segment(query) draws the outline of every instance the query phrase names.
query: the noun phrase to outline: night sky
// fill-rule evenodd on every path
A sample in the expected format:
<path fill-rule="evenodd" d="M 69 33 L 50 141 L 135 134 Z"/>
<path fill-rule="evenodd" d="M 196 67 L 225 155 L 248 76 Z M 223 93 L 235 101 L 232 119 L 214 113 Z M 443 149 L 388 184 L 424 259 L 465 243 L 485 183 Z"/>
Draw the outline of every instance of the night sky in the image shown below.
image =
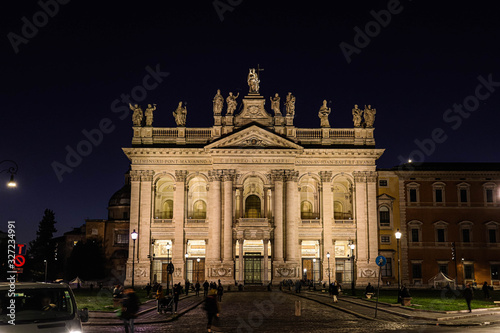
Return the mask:
<path fill-rule="evenodd" d="M 351 109 L 357 103 L 361 108 L 369 104 L 376 108 L 375 133 L 377 148 L 387 149 L 377 164 L 383 168 L 395 166 L 410 158 L 432 162 L 498 162 L 498 133 L 500 94 L 500 19 L 489 1 L 439 3 L 420 1 L 311 1 L 307 2 L 234 0 L 204 1 L 136 1 L 132 3 L 117 2 L 113 5 L 89 1 L 72 1 L 54 6 L 55 0 L 49 0 L 51 15 L 41 14 L 42 6 L 36 1 L 12 1 L 3 5 L 0 23 L 2 30 L 0 160 L 15 160 L 19 165 L 17 189 L 0 186 L 0 230 L 6 231 L 8 220 L 16 220 L 18 243 L 33 240 L 45 207 L 55 211 L 59 235 L 83 224 L 85 218 L 107 218 L 107 200 L 122 186 L 129 162 L 120 148 L 131 146 L 132 122 L 122 95 L 146 108 L 148 103 L 157 103 L 153 126 L 158 127 L 176 127 L 172 113 L 180 100 L 187 102 L 187 127 L 209 127 L 213 125 L 212 99 L 218 88 L 226 98 L 230 91 L 244 95 L 249 91 L 246 79 L 249 68 L 261 66 L 261 94 L 267 98 L 266 107 L 270 110 L 269 97 L 277 92 L 283 99 L 290 90 L 296 97 L 295 127 L 318 128 L 320 121 L 317 115 L 323 100 L 332 101 L 331 126 L 337 128 L 353 128 Z M 85 133 L 92 133 L 104 123 L 108 133 L 94 137 L 95 143 L 81 160 L 72 160 L 72 168 L 66 161 L 68 149 L 73 150 L 86 139 Z M 145 76 L 152 71 L 162 72 L 157 81 L 148 81 L 151 90 L 141 90 Z M 57 176 L 53 165 L 66 165 L 67 171 Z M 9 174 L 0 173 L 0 183 L 7 183 Z M 35 18 L 39 26 L 36 31 L 29 29 Z M 11 165 L 2 163 L 1 170 Z"/>

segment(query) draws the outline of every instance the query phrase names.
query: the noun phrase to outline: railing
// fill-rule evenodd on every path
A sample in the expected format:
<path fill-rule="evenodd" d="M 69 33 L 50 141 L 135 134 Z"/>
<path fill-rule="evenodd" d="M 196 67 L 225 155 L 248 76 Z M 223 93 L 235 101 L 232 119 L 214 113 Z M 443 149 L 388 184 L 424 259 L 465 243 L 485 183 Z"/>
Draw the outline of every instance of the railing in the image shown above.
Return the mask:
<path fill-rule="evenodd" d="M 298 129 L 297 127 L 296 131 L 296 135 L 298 139 L 318 139 L 322 138 L 322 130 L 320 129 Z"/>
<path fill-rule="evenodd" d="M 156 223 L 172 223 L 172 219 L 154 219 L 153 222 Z"/>
<path fill-rule="evenodd" d="M 204 223 L 207 221 L 204 219 L 186 219 L 186 223 L 196 223 L 201 224 L 199 223 Z"/>
<path fill-rule="evenodd" d="M 349 219 L 343 220 L 335 219 L 335 224 L 353 224 L 354 222 L 354 220 L 353 219 Z"/>
<path fill-rule="evenodd" d="M 186 128 L 186 138 L 203 139 L 207 139 L 211 138 L 211 128 Z"/>
<path fill-rule="evenodd" d="M 330 129 L 329 132 L 329 136 L 335 138 L 354 138 L 355 136 L 354 132 L 355 133 L 354 129 Z"/>
<path fill-rule="evenodd" d="M 302 224 L 319 224 L 317 225 L 321 224 L 321 220 L 319 219 L 302 219 Z"/>
<path fill-rule="evenodd" d="M 153 136 L 162 137 L 176 137 L 178 136 L 178 132 L 177 128 L 153 128 Z"/>

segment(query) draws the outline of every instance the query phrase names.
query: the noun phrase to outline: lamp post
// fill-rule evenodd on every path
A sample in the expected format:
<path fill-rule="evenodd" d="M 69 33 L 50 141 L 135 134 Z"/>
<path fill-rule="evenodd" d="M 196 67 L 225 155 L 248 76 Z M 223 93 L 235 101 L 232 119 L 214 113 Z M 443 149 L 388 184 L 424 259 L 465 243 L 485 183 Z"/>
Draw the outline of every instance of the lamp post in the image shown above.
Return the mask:
<path fill-rule="evenodd" d="M 9 182 L 7 184 L 8 187 L 15 187 L 18 185 L 17 184 L 14 179 L 14 175 L 16 174 L 18 170 L 18 166 L 16 162 L 11 160 L 2 160 L 4 161 L 0 161 L 0 164 L 4 163 L 11 163 L 14 165 L 12 166 L 2 170 L 0 170 L 0 173 L 5 172 L 7 172 L 11 174 Z"/>
<path fill-rule="evenodd" d="M 189 255 L 187 252 L 185 255 L 185 270 L 186 272 L 185 277 L 187 281 L 188 278 L 188 259 Z"/>
<path fill-rule="evenodd" d="M 47 260 L 44 260 L 45 268 L 45 274 L 44 281 L 46 284 L 47 280 Z"/>
<path fill-rule="evenodd" d="M 329 287 L 331 283 L 330 278 L 330 264 L 329 260 L 330 258 L 330 254 L 331 253 L 327 252 L 328 266 L 328 273 Z"/>
<path fill-rule="evenodd" d="M 465 267 L 464 262 L 465 260 L 463 256 L 461 259 L 462 264 L 463 278 L 463 284 L 465 290 Z"/>
<path fill-rule="evenodd" d="M 316 258 L 313 258 L 313 290 L 316 290 L 315 283 L 315 268 Z"/>
<path fill-rule="evenodd" d="M 398 265 L 398 303 L 402 302 L 401 301 L 401 279 L 400 260 L 400 240 L 402 235 L 398 228 L 397 231 L 395 234 L 395 236 L 397 241 L 397 245 Z"/>
<path fill-rule="evenodd" d="M 355 262 L 355 253 L 354 255 L 355 244 L 351 242 L 351 244 L 349 244 L 351 251 L 352 266 L 351 287 L 352 296 L 355 296 L 355 266 L 354 268 Z"/>
<path fill-rule="evenodd" d="M 199 282 L 199 267 L 200 259 L 198 256 L 197 261 L 197 265 L 196 274 L 197 282 Z"/>
<path fill-rule="evenodd" d="M 133 248 L 132 265 L 132 288 L 134 288 L 135 267 L 135 242 L 138 236 L 138 234 L 134 229 L 132 233 L 131 232 L 131 237 L 133 241 Z"/>
<path fill-rule="evenodd" d="M 168 241 L 166 245 L 167 253 L 167 262 L 168 260 L 167 269 L 167 288 L 166 295 L 168 296 L 170 292 L 169 291 L 169 280 L 170 272 L 169 274 L 170 262 L 170 258 L 169 253 L 171 246 L 171 245 Z"/>

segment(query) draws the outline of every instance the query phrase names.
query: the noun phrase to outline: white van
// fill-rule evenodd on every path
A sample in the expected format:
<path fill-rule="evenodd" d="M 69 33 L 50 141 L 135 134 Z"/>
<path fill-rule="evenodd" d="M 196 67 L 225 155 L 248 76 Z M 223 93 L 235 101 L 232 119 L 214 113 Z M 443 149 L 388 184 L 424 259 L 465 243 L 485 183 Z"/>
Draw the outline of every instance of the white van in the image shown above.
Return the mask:
<path fill-rule="evenodd" d="M 85 308 L 78 311 L 73 292 L 67 284 L 43 283 L 18 283 L 12 284 L 0 282 L 0 332 L 5 333 L 34 333 L 38 332 L 55 333 L 82 333 L 82 327 L 81 322 L 88 322 L 88 310 Z"/>

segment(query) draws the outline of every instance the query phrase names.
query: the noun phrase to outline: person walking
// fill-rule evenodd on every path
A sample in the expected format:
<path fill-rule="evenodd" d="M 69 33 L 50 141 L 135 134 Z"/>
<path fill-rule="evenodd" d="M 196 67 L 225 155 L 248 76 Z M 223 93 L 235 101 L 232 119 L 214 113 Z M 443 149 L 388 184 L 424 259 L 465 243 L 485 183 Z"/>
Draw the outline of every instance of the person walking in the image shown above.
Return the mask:
<path fill-rule="evenodd" d="M 204 293 L 204 297 L 207 297 L 208 296 L 209 286 L 210 286 L 207 280 L 203 283 Z"/>
<path fill-rule="evenodd" d="M 222 300 L 223 291 L 223 287 L 222 284 L 219 284 L 218 289 L 217 287 L 217 292 L 218 302 L 221 302 Z"/>
<path fill-rule="evenodd" d="M 207 327 L 208 332 L 212 332 L 212 324 L 214 317 L 218 318 L 219 316 L 220 309 L 219 308 L 219 304 L 217 300 L 217 292 L 215 289 L 211 289 L 208 294 L 208 295 L 205 300 L 205 310 L 207 314 L 207 320 L 208 318 Z"/>
<path fill-rule="evenodd" d="M 471 302 L 473 298 L 473 291 L 469 283 L 467 283 L 466 287 L 463 292 L 463 295 L 466 301 L 469 311 L 469 312 L 473 312 L 471 310 Z"/>
<path fill-rule="evenodd" d="M 134 320 L 137 316 L 137 312 L 139 311 L 140 301 L 133 288 L 128 288 L 123 292 L 124 296 L 122 301 L 122 305 L 120 317 L 124 323 L 125 333 L 134 333 Z"/>
<path fill-rule="evenodd" d="M 185 292 L 186 296 L 188 296 L 190 285 L 190 283 L 188 279 L 187 279 L 185 283 Z"/>
<path fill-rule="evenodd" d="M 159 284 L 157 290 L 156 294 L 157 304 L 157 312 L 160 313 L 161 313 L 161 307 L 165 301 L 165 296 L 161 284 Z"/>
<path fill-rule="evenodd" d="M 337 281 L 334 281 L 332 287 L 333 302 L 336 303 L 338 302 L 339 289 L 339 285 L 338 285 Z"/>
<path fill-rule="evenodd" d="M 195 288 L 196 296 L 199 296 L 200 292 L 200 284 L 198 280 L 195 285 Z"/>
<path fill-rule="evenodd" d="M 147 283 L 147 284 L 144 289 L 145 289 L 147 294 L 147 298 L 149 298 L 150 294 L 152 288 L 150 283 Z"/>
<path fill-rule="evenodd" d="M 173 291 L 174 295 L 174 313 L 177 313 L 178 304 L 179 300 L 179 297 L 182 292 L 182 287 L 180 282 L 177 284 L 176 284 Z"/>
<path fill-rule="evenodd" d="M 482 290 L 484 294 L 484 298 L 486 299 L 489 299 L 490 297 L 488 284 L 486 281 L 483 283 Z"/>

